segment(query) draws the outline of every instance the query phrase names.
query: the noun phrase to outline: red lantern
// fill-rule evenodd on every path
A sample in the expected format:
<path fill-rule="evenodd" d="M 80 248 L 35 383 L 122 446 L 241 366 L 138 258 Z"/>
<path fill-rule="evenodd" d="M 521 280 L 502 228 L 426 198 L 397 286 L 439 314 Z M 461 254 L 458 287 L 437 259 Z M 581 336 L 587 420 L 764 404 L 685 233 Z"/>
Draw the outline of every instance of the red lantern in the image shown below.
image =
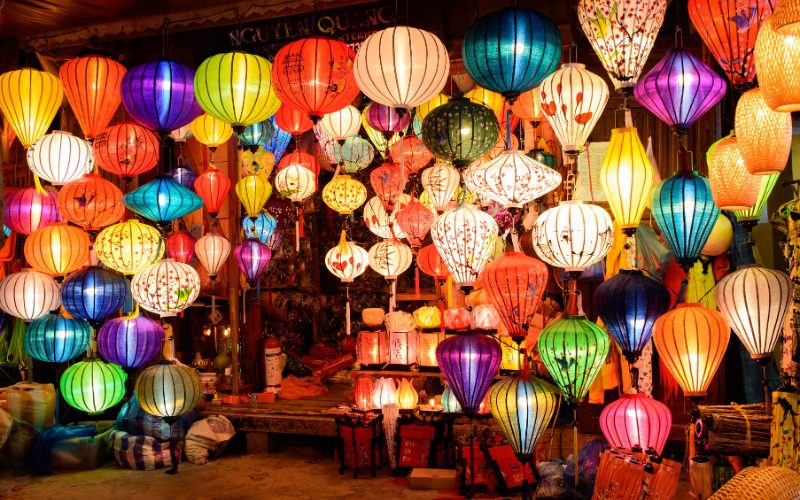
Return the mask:
<path fill-rule="evenodd" d="M 412 200 L 403 208 L 397 212 L 396 219 L 400 227 L 406 235 L 409 243 L 412 248 L 419 248 L 422 244 L 429 231 L 434 218 L 434 214 L 429 209 L 412 197 Z"/>
<path fill-rule="evenodd" d="M 47 189 L 40 191 L 32 186 L 28 188 L 9 190 L 5 200 L 5 225 L 15 232 L 26 235 L 30 234 L 37 229 L 60 220 L 60 216 L 57 208 L 56 191 Z"/>
<path fill-rule="evenodd" d="M 66 220 L 75 224 L 90 232 L 97 231 L 104 227 L 118 222 L 124 214 L 123 195 L 119 188 L 95 173 L 85 175 L 80 179 L 65 184 L 58 193 L 57 200 L 58 210 Z"/>
<path fill-rule="evenodd" d="M 548 277 L 547 266 L 542 262 L 521 252 L 506 252 L 498 259 L 487 265 L 481 275 L 482 282 L 488 296 L 500 314 L 501 318 L 511 337 L 518 338 L 526 336 L 529 324 L 538 308 L 547 285 Z"/>
<path fill-rule="evenodd" d="M 335 112 L 349 105 L 359 93 L 352 70 L 355 53 L 349 46 L 342 42 L 327 37 L 311 36 L 284 45 L 275 55 L 272 65 L 272 83 L 282 103 L 287 103 L 293 107 L 308 114 L 315 124 L 325 114 Z"/>
<path fill-rule="evenodd" d="M 87 139 L 94 138 L 106 128 L 121 102 L 121 92 L 120 87 L 121 81 L 126 72 L 124 66 L 117 62 L 107 58 L 98 56 L 87 56 L 68 60 L 61 66 L 59 73 L 66 97 L 84 134 Z"/>
<path fill-rule="evenodd" d="M 189 264 L 195 256 L 195 248 L 196 240 L 188 231 L 182 230 L 173 233 L 166 238 L 166 247 L 167 257 L 181 263 Z"/>
<path fill-rule="evenodd" d="M 387 210 L 392 210 L 395 204 L 405 187 L 407 178 L 402 168 L 395 164 L 389 162 L 385 162 L 373 170 L 370 175 L 370 182 L 376 194 L 380 199 Z"/>
<path fill-rule="evenodd" d="M 418 251 L 417 256 L 417 265 L 422 272 L 440 281 L 445 281 L 450 275 L 449 270 L 441 258 L 437 249 L 434 244 L 429 244 Z"/>
<path fill-rule="evenodd" d="M 356 380 L 354 392 L 354 398 L 356 409 L 363 411 L 368 411 L 373 409 L 373 395 L 374 385 L 370 377 L 361 377 Z"/>
<path fill-rule="evenodd" d="M 433 158 L 432 154 L 426 147 L 421 139 L 413 136 L 408 136 L 396 142 L 390 147 L 389 152 L 390 156 L 395 163 L 403 165 L 406 169 L 412 173 L 416 173 L 429 164 Z"/>
<path fill-rule="evenodd" d="M 158 163 L 159 151 L 159 141 L 154 133 L 133 122 L 124 122 L 107 128 L 94 139 L 93 146 L 95 160 L 101 168 L 116 175 L 128 181 L 134 177 L 153 168 Z"/>
<path fill-rule="evenodd" d="M 222 205 L 226 199 L 231 186 L 231 181 L 228 176 L 220 172 L 213 166 L 195 179 L 194 184 L 196 194 L 203 200 L 205 206 L 212 218 L 216 217 Z"/>
<path fill-rule="evenodd" d="M 295 108 L 285 103 L 282 103 L 275 115 L 275 121 L 277 126 L 282 130 L 296 137 L 312 129 L 314 125 L 312 121 L 304 111 Z"/>
<path fill-rule="evenodd" d="M 653 450 L 660 455 L 666 443 L 672 424 L 672 418 L 671 413 L 667 406 L 642 393 L 635 394 L 624 394 L 617 400 L 606 406 L 600 414 L 600 426 L 605 439 L 615 448 L 620 448 L 632 451 L 646 451 Z"/>
<path fill-rule="evenodd" d="M 291 165 L 304 167 L 318 175 L 320 170 L 320 166 L 317 158 L 312 155 L 300 150 L 296 150 L 291 153 L 283 156 L 277 166 L 277 171 L 280 171 Z"/>

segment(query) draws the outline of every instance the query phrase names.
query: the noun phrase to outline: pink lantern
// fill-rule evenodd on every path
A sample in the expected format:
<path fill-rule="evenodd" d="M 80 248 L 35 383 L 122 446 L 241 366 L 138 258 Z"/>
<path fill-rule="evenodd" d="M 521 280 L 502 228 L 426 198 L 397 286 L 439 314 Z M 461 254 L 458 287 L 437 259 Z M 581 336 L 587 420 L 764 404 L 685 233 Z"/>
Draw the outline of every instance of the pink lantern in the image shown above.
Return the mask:
<path fill-rule="evenodd" d="M 356 349 L 357 359 L 362 366 L 374 366 L 388 363 L 389 359 L 389 348 L 387 334 L 385 330 L 364 330 L 359 333 Z"/>
<path fill-rule="evenodd" d="M 33 186 L 28 188 L 9 190 L 5 202 L 5 225 L 17 233 L 27 235 L 42 227 L 60 220 L 56 198 L 57 192 L 53 190 L 39 190 Z"/>
<path fill-rule="evenodd" d="M 406 169 L 412 173 L 416 173 L 429 164 L 433 157 L 432 153 L 428 150 L 421 139 L 413 136 L 407 136 L 391 145 L 389 152 L 391 158 L 395 163 L 403 165 Z"/>
<path fill-rule="evenodd" d="M 393 163 L 385 162 L 373 170 L 370 175 L 370 182 L 376 194 L 383 203 L 385 208 L 389 210 L 393 209 L 395 204 L 405 187 L 407 178 L 402 168 Z"/>
<path fill-rule="evenodd" d="M 393 107 L 377 103 L 372 103 L 365 109 L 365 118 L 368 124 L 375 129 L 381 132 L 386 136 L 391 137 L 392 134 L 402 131 L 407 128 L 411 120 L 411 115 L 407 113 L 401 114 Z"/>
<path fill-rule="evenodd" d="M 671 428 L 672 420 L 671 413 L 667 406 L 642 393 L 635 394 L 623 394 L 622 397 L 606 406 L 600 414 L 600 425 L 602 433 L 612 447 L 630 450 L 637 450 L 644 451 L 653 450 L 660 455 L 666 443 Z"/>
<path fill-rule="evenodd" d="M 471 322 L 471 314 L 467 309 L 462 307 L 463 308 L 453 308 L 445 310 L 444 315 L 444 325 L 447 330 L 465 330 L 470 328 Z"/>
<path fill-rule="evenodd" d="M 411 247 L 416 248 L 421 247 L 423 242 L 429 231 L 434 219 L 434 214 L 426 207 L 421 203 L 412 197 L 412 199 L 407 206 L 397 212 L 396 219 L 398 224 L 405 234 Z"/>

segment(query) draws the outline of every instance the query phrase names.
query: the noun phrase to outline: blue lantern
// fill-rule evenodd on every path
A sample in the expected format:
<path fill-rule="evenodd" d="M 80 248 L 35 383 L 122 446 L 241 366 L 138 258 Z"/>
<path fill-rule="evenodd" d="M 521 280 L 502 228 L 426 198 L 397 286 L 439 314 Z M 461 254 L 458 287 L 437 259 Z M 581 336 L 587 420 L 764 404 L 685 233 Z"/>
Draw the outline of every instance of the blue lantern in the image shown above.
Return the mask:
<path fill-rule="evenodd" d="M 239 142 L 243 148 L 249 149 L 251 152 L 255 153 L 261 145 L 265 144 L 271 140 L 275 132 L 275 126 L 271 120 L 265 120 L 265 121 L 253 124 L 246 127 L 242 133 L 238 135 Z"/>
<path fill-rule="evenodd" d="M 154 359 L 162 350 L 165 338 L 164 328 L 157 322 L 145 316 L 137 315 L 135 316 L 110 319 L 100 327 L 97 338 L 97 345 L 100 355 L 106 360 L 126 368 L 135 368 L 145 365 Z"/>
<path fill-rule="evenodd" d="M 519 8 L 511 7 L 490 14 L 478 19 L 467 31 L 462 46 L 462 56 L 466 72 L 481 87 L 501 94 L 508 99 L 514 99 L 521 93 L 537 87 L 541 81 L 556 69 L 561 57 L 562 40 L 557 27 L 550 19 L 538 12 Z"/>
<path fill-rule="evenodd" d="M 170 177 L 161 176 L 126 194 L 123 198 L 123 202 L 130 210 L 143 217 L 163 226 L 196 210 L 202 208 L 203 200 L 193 192 L 179 184 Z"/>
<path fill-rule="evenodd" d="M 280 161 L 291 139 L 291 134 L 278 127 L 275 120 L 275 116 L 272 116 L 269 120 L 273 126 L 274 132 L 271 137 L 268 137 L 264 146 L 264 149 L 273 154 L 276 165 Z"/>
<path fill-rule="evenodd" d="M 620 270 L 618 274 L 602 283 L 595 291 L 595 304 L 606 329 L 620 346 L 624 355 L 629 362 L 634 362 L 652 336 L 655 321 L 670 308 L 670 295 L 665 286 L 657 281 L 646 276 L 639 270 Z"/>
<path fill-rule="evenodd" d="M 70 315 L 96 323 L 117 311 L 123 306 L 126 292 L 126 283 L 122 275 L 97 267 L 89 267 L 80 271 L 71 274 L 63 283 L 61 289 L 62 304 Z"/>
<path fill-rule="evenodd" d="M 47 314 L 29 322 L 25 333 L 24 342 L 26 351 L 35 359 L 40 361 L 57 363 L 64 362 L 84 354 L 90 341 L 92 330 L 88 322 L 79 318 L 67 318 L 61 315 Z"/>
<path fill-rule="evenodd" d="M 265 211 L 261 211 L 257 218 L 254 221 L 248 217 L 243 218 L 242 223 L 242 227 L 246 236 L 250 238 L 256 238 L 268 246 L 277 227 L 277 220 Z"/>

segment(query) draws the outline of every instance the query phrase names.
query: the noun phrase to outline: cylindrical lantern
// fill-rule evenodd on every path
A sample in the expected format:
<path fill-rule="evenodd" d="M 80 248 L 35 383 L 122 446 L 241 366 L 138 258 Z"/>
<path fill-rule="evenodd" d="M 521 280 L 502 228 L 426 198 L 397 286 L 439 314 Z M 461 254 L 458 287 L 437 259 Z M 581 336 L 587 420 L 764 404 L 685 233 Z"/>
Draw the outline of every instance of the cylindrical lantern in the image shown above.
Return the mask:
<path fill-rule="evenodd" d="M 638 226 L 648 201 L 648 196 L 654 183 L 653 167 L 639 138 L 636 128 L 632 127 L 613 128 L 608 150 L 603 160 L 600 172 L 600 183 L 606 195 L 612 215 L 622 229 L 628 233 L 634 232 Z"/>
<path fill-rule="evenodd" d="M 388 239 L 372 246 L 369 250 L 369 266 L 376 272 L 387 279 L 395 279 L 409 268 L 413 259 L 411 249 L 406 245 L 395 239 Z"/>
<path fill-rule="evenodd" d="M 496 308 L 510 336 L 520 338 L 524 338 L 527 334 L 528 327 L 531 320 L 538 308 L 547 285 L 548 277 L 547 267 L 544 263 L 521 252 L 506 252 L 498 259 L 487 265 L 481 274 L 481 278 L 485 291 Z"/>
<path fill-rule="evenodd" d="M 325 133 L 335 141 L 343 141 L 359 132 L 361 125 L 360 119 L 361 115 L 357 108 L 350 104 L 339 110 L 327 113 L 323 116 L 319 123 L 320 126 Z"/>
<path fill-rule="evenodd" d="M 412 248 L 420 248 L 425 239 L 435 218 L 435 214 L 418 201 L 413 198 L 406 206 L 396 212 L 396 219 L 398 224 L 405 234 Z"/>
<path fill-rule="evenodd" d="M 27 235 L 42 227 L 60 220 L 60 216 L 57 207 L 56 191 L 51 189 L 45 189 L 41 191 L 34 187 L 17 189 L 8 189 L 5 198 L 4 224 L 12 230 L 23 235 Z"/>
<path fill-rule="evenodd" d="M 784 112 L 791 112 L 800 110 L 800 87 L 794 83 L 800 80 L 800 61 L 796 56 L 796 48 L 800 42 L 800 34 L 791 30 L 787 33 L 778 33 L 774 27 L 772 18 L 766 18 L 759 29 L 754 50 L 755 63 L 758 76 L 758 81 L 765 101 L 769 107 L 775 111 Z"/>
<path fill-rule="evenodd" d="M 160 176 L 155 179 L 129 192 L 123 196 L 123 202 L 127 208 L 139 215 L 162 226 L 166 225 L 202 207 L 204 201 L 194 192 L 184 187 L 168 176 Z"/>
<path fill-rule="evenodd" d="M 426 368 L 430 369 L 439 367 L 436 358 L 436 350 L 440 342 L 444 340 L 444 335 L 439 327 L 435 328 L 419 330 L 418 337 L 418 364 L 421 369 Z"/>
<path fill-rule="evenodd" d="M 245 211 L 250 218 L 256 218 L 270 197 L 272 190 L 272 186 L 266 177 L 261 175 L 249 175 L 240 179 L 236 184 L 235 189 L 237 196 L 245 209 Z"/>
<path fill-rule="evenodd" d="M 347 240 L 345 231 L 342 231 L 341 237 L 338 245 L 330 249 L 327 253 L 325 259 L 325 265 L 329 272 L 340 279 L 344 283 L 350 283 L 367 269 L 369 262 L 369 256 L 367 251 L 354 243 Z"/>
<path fill-rule="evenodd" d="M 365 185 L 348 175 L 336 175 L 322 190 L 322 201 L 329 207 L 336 212 L 342 215 L 349 215 L 362 206 L 367 198 L 367 190 Z"/>
<path fill-rule="evenodd" d="M 84 176 L 63 186 L 58 193 L 57 200 L 58 211 L 66 220 L 75 224 L 90 232 L 98 231 L 102 228 L 117 222 L 122 218 L 125 208 L 122 202 L 123 195 L 120 189 L 97 174 L 91 173 Z"/>
<path fill-rule="evenodd" d="M 33 358 L 44 362 L 61 363 L 77 357 L 85 353 L 90 341 L 92 330 L 88 322 L 78 318 L 68 318 L 64 316 L 51 314 L 46 314 L 30 322 L 26 328 L 24 340 L 25 349 Z"/>
<path fill-rule="evenodd" d="M 89 258 L 89 236 L 79 228 L 63 223 L 54 223 L 36 230 L 26 238 L 24 246 L 25 258 L 33 269 L 57 277 L 62 277 L 84 266 Z"/>
<path fill-rule="evenodd" d="M 123 65 L 118 62 L 108 58 L 92 55 L 67 60 L 59 69 L 59 75 L 64 88 L 64 92 L 72 110 L 87 140 L 93 138 L 106 128 L 114 115 L 121 101 L 120 85 L 126 70 Z"/>
<path fill-rule="evenodd" d="M 481 211 L 471 204 L 464 204 L 445 212 L 435 220 L 431 228 L 431 235 L 434 243 L 441 257 L 458 285 L 464 287 L 471 287 L 491 257 L 498 232 L 498 226 L 494 219 L 488 214 Z"/>
<path fill-rule="evenodd" d="M 0 74 L 0 109 L 6 122 L 10 125 L 23 147 L 27 148 L 46 133 L 61 105 L 64 95 L 61 81 L 55 76 L 45 71 L 41 71 L 29 68 L 18 69 Z"/>
<path fill-rule="evenodd" d="M 499 134 L 499 127 L 496 116 L 489 108 L 462 98 L 455 98 L 433 110 L 426 116 L 422 130 L 422 139 L 429 150 L 438 158 L 451 162 L 458 167 L 462 167 L 483 156 L 490 151 L 497 141 Z"/>
<path fill-rule="evenodd" d="M 421 175 L 421 183 L 423 188 L 430 198 L 431 202 L 438 212 L 443 212 L 453 198 L 460 183 L 460 174 L 456 169 L 444 162 L 437 162 L 432 166 L 424 170 Z"/>
<path fill-rule="evenodd" d="M 389 153 L 392 160 L 396 163 L 402 165 L 405 169 L 411 173 L 416 173 L 429 164 L 433 157 L 431 153 L 424 144 L 422 140 L 413 136 L 406 136 L 389 147 Z"/>
<path fill-rule="evenodd" d="M 62 185 L 79 179 L 91 171 L 93 164 L 93 156 L 92 147 L 90 143 L 74 136 L 67 132 L 59 131 L 53 131 L 37 140 L 27 151 L 27 163 L 29 167 L 38 177 L 56 185 Z"/>
<path fill-rule="evenodd" d="M 599 422 L 603 435 L 612 447 L 632 451 L 654 451 L 658 456 L 662 453 L 670 432 L 672 423 L 672 416 L 668 407 L 662 403 L 642 393 L 623 394 L 620 398 L 606 406 L 600 414 Z"/>
<path fill-rule="evenodd" d="M 707 155 L 710 188 L 716 206 L 723 210 L 745 210 L 751 207 L 756 203 L 761 183 L 760 176 L 751 174 L 747 169 L 737 145 L 738 141 L 736 137 L 726 137 L 716 142 L 710 146 Z"/>
<path fill-rule="evenodd" d="M 136 273 L 145 266 L 156 261 L 164 255 L 164 244 L 161 235 L 157 229 L 136 220 L 130 220 L 109 227 L 100 232 L 96 238 L 94 247 L 96 255 L 101 262 L 110 268 L 125 275 L 131 275 Z"/>
<path fill-rule="evenodd" d="M 97 347 L 101 356 L 108 361 L 128 369 L 140 367 L 148 363 L 161 353 L 164 345 L 165 335 L 163 327 L 156 321 L 141 315 L 110 319 L 100 327 L 97 337 Z"/>
<path fill-rule="evenodd" d="M 195 251 L 196 239 L 188 231 L 182 230 L 171 233 L 165 240 L 167 257 L 181 263 L 189 264 L 195 256 Z"/>
<path fill-rule="evenodd" d="M 177 417 L 193 409 L 202 400 L 202 383 L 195 369 L 175 362 L 163 361 L 142 371 L 136 381 L 134 392 L 137 402 L 144 411 L 154 416 L 164 418 L 172 418 Z"/>
<path fill-rule="evenodd" d="M 147 265 L 134 276 L 131 282 L 131 291 L 134 299 L 146 310 L 158 314 L 163 317 L 174 316 L 188 307 L 196 300 L 200 289 L 200 280 L 197 271 L 191 266 L 167 259 L 163 259 L 156 263 Z"/>
<path fill-rule="evenodd" d="M 219 272 L 226 262 L 231 250 L 231 244 L 227 239 L 214 233 L 207 233 L 196 241 L 195 248 L 195 252 L 200 263 L 206 271 L 209 277 L 212 281 L 218 276 Z"/>
<path fill-rule="evenodd" d="M 28 321 L 36 319 L 61 306 L 61 298 L 59 288 L 53 279 L 46 274 L 29 269 L 7 275 L 0 283 L 0 310 L 15 317 Z"/>
<path fill-rule="evenodd" d="M 748 171 L 752 174 L 762 175 L 779 173 L 786 167 L 791 149 L 792 141 L 792 125 L 791 114 L 787 112 L 772 111 L 764 98 L 764 92 L 759 87 L 743 93 L 736 106 L 735 117 L 735 126 L 738 149 Z"/>
<path fill-rule="evenodd" d="M 293 202 L 300 203 L 310 197 L 316 190 L 316 174 L 304 166 L 292 164 L 278 171 L 274 179 L 275 188 L 279 194 Z"/>
<path fill-rule="evenodd" d="M 415 409 L 419 401 L 418 393 L 408 379 L 404 378 L 401 381 L 397 391 L 397 401 L 400 409 Z"/>
<path fill-rule="evenodd" d="M 374 366 L 383 365 L 389 362 L 389 353 L 388 336 L 384 329 L 378 330 L 364 330 L 359 333 L 357 344 L 357 354 L 358 362 L 363 366 Z"/>
<path fill-rule="evenodd" d="M 227 197 L 231 184 L 229 177 L 212 166 L 205 172 L 197 177 L 194 182 L 194 188 L 197 195 L 201 198 L 206 209 L 213 218 L 216 217 Z"/>
<path fill-rule="evenodd" d="M 493 381 L 499 370 L 502 358 L 502 352 L 498 343 L 490 337 L 479 333 L 471 332 L 458 334 L 444 340 L 437 347 L 436 355 L 439 366 L 455 397 L 466 415 L 471 418 L 478 414 L 479 408 Z"/>
<path fill-rule="evenodd" d="M 365 412 L 373 409 L 373 395 L 374 385 L 370 377 L 359 377 L 356 381 L 354 391 L 354 400 L 356 409 Z"/>
<path fill-rule="evenodd" d="M 406 328 L 402 329 L 390 328 L 388 333 L 389 335 L 389 364 L 405 367 L 418 363 L 418 334 L 416 328 L 408 329 Z"/>
<path fill-rule="evenodd" d="M 380 409 L 389 404 L 397 404 L 396 386 L 393 379 L 381 377 L 375 382 L 373 392 L 373 404 L 375 408 Z"/>
<path fill-rule="evenodd" d="M 60 383 L 61 395 L 70 406 L 91 415 L 99 414 L 120 402 L 126 393 L 125 384 L 127 376 L 120 366 L 110 363 L 106 363 L 96 358 L 88 358 L 68 367 L 61 376 Z"/>
<path fill-rule="evenodd" d="M 490 161 L 479 163 L 471 172 L 472 178 L 478 188 L 476 193 L 499 203 L 506 208 L 520 208 L 530 202 L 542 197 L 555 189 L 561 184 L 562 178 L 557 171 L 525 155 L 524 151 L 516 150 L 506 150 Z"/>
<path fill-rule="evenodd" d="M 127 284 L 121 275 L 98 267 L 89 267 L 72 274 L 65 280 L 61 288 L 61 299 L 63 307 L 70 315 L 96 323 L 121 309 L 125 299 Z"/>
<path fill-rule="evenodd" d="M 156 135 L 145 128 L 133 122 L 123 122 L 108 127 L 95 137 L 93 144 L 94 159 L 101 168 L 128 181 L 134 177 L 151 169 L 158 163 L 160 148 Z"/>
<path fill-rule="evenodd" d="M 210 114 L 202 114 L 192 121 L 190 127 L 194 138 L 204 145 L 208 147 L 213 151 L 218 147 L 228 141 L 233 134 L 233 128 L 226 122 L 214 117 Z"/>
<path fill-rule="evenodd" d="M 262 273 L 269 263 L 272 257 L 272 253 L 269 247 L 260 241 L 254 238 L 249 238 L 236 246 L 234 250 L 234 255 L 238 264 L 248 283 L 251 287 L 255 287 L 259 280 Z"/>

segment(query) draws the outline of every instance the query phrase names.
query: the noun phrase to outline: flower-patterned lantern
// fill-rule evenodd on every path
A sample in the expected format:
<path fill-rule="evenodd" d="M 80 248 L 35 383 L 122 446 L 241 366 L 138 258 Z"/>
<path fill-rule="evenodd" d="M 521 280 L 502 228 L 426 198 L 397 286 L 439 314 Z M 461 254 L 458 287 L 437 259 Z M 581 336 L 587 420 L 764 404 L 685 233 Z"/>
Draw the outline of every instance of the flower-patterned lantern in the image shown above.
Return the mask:
<path fill-rule="evenodd" d="M 367 189 L 363 184 L 349 175 L 341 174 L 334 177 L 322 190 L 322 201 L 329 207 L 336 212 L 342 215 L 350 215 L 364 204 L 367 198 Z"/>
<path fill-rule="evenodd" d="M 123 195 L 120 189 L 97 174 L 91 173 L 84 176 L 63 186 L 58 193 L 57 200 L 58 211 L 66 220 L 75 224 L 90 232 L 94 232 L 119 221 L 123 216 L 125 208 L 122 202 Z"/>
<path fill-rule="evenodd" d="M 142 223 L 136 220 L 130 220 L 107 227 L 97 235 L 94 246 L 97 257 L 103 264 L 117 272 L 127 275 L 132 275 L 162 257 L 165 251 L 162 236 L 156 228 Z"/>
<path fill-rule="evenodd" d="M 164 317 L 174 316 L 188 307 L 196 300 L 200 289 L 200 279 L 196 270 L 189 265 L 176 262 L 170 259 L 163 259 L 155 263 L 147 265 L 134 276 L 131 282 L 131 289 L 133 297 L 142 308 L 146 310 Z"/>
<path fill-rule="evenodd" d="M 458 170 L 443 162 L 437 162 L 432 166 L 424 170 L 421 175 L 421 183 L 432 203 L 438 212 L 443 212 L 446 208 L 453 198 L 459 186 L 461 178 Z"/>
<path fill-rule="evenodd" d="M 60 220 L 59 212 L 57 208 L 57 192 L 52 189 L 40 189 L 33 187 L 18 189 L 8 189 L 5 198 L 4 224 L 15 232 L 25 235 L 30 234 L 40 228 Z"/>
<path fill-rule="evenodd" d="M 222 268 L 226 262 L 231 250 L 231 243 L 224 237 L 214 233 L 207 233 L 196 241 L 195 248 L 195 252 L 200 263 L 206 271 L 210 280 L 214 281 Z"/>
<path fill-rule="evenodd" d="M 334 147 L 334 154 L 338 164 L 342 166 L 343 170 L 347 173 L 353 174 L 368 167 L 374 158 L 375 154 L 375 149 L 369 141 L 359 136 L 356 135 L 348 137 L 342 144 L 335 143 Z"/>
<path fill-rule="evenodd" d="M 444 340 L 437 347 L 436 355 L 439 366 L 453 394 L 467 416 L 471 418 L 477 415 L 481 404 L 499 370 L 502 358 L 502 352 L 498 343 L 490 337 L 479 333 L 472 332 L 458 334 Z"/>
<path fill-rule="evenodd" d="M 267 212 L 262 210 L 254 220 L 248 217 L 242 219 L 242 228 L 246 237 L 254 237 L 258 239 L 262 242 L 269 245 L 271 240 L 277 229 L 277 220 Z"/>
<path fill-rule="evenodd" d="M 85 138 L 91 139 L 97 136 L 102 130 L 106 128 L 113 117 L 122 99 L 120 85 L 126 70 L 124 66 L 118 62 L 108 58 L 93 55 L 68 59 L 59 69 L 59 75 L 64 88 L 64 93 L 77 120 L 83 132 Z"/>
<path fill-rule="evenodd" d="M 402 193 L 405 187 L 407 180 L 407 176 L 403 168 L 393 163 L 385 162 L 371 171 L 370 176 L 370 182 L 376 194 L 381 200 L 387 210 L 392 210 L 398 198 Z"/>
<path fill-rule="evenodd" d="M 413 258 L 411 250 L 408 246 L 396 240 L 388 239 L 372 246 L 368 252 L 370 268 L 388 280 L 394 280 L 409 268 L 412 262 Z"/>
<path fill-rule="evenodd" d="M 274 181 L 276 190 L 284 197 L 296 203 L 301 203 L 313 194 L 316 189 L 316 174 L 311 170 L 301 165 L 294 164 L 290 164 L 283 168 L 279 168 Z M 290 157 L 284 157 L 285 160 Z"/>
<path fill-rule="evenodd" d="M 624 449 L 629 451 L 650 452 L 660 455 L 665 447 L 672 426 L 672 416 L 668 407 L 662 403 L 642 393 L 623 394 L 620 398 L 606 406 L 600 414 L 599 421 L 603 435 L 613 448 Z"/>
<path fill-rule="evenodd" d="M 492 254 L 498 233 L 498 227 L 493 217 L 470 204 L 464 204 L 445 212 L 436 219 L 431 228 L 431 236 L 440 256 L 450 271 L 456 284 L 463 288 L 471 288 L 476 279 L 487 263 Z"/>
<path fill-rule="evenodd" d="M 196 240 L 192 234 L 185 230 L 181 230 L 172 233 L 165 239 L 167 257 L 183 264 L 189 264 L 193 259 L 195 255 L 195 250 Z"/>
<path fill-rule="evenodd" d="M 0 310 L 10 315 L 26 321 L 31 321 L 40 317 L 55 309 L 61 305 L 61 299 L 59 287 L 49 275 L 30 269 L 24 269 L 23 271 L 7 275 L 0 283 Z"/>
<path fill-rule="evenodd" d="M 35 175 L 55 185 L 62 185 L 79 179 L 91 171 L 93 164 L 93 156 L 92 147 L 90 143 L 74 136 L 67 132 L 59 131 L 54 131 L 43 136 L 28 148 L 27 155 L 27 164 Z"/>
<path fill-rule="evenodd" d="M 450 96 L 443 94 L 437 94 L 427 101 L 415 107 L 415 120 L 417 120 L 421 123 L 430 111 L 446 103 L 450 100 Z"/>
<path fill-rule="evenodd" d="M 213 152 L 221 145 L 227 142 L 233 136 L 233 128 L 227 123 L 209 114 L 202 114 L 192 121 L 190 127 L 194 138 L 207 147 Z"/>
<path fill-rule="evenodd" d="M 561 184 L 562 178 L 557 171 L 525 155 L 524 151 L 516 150 L 508 150 L 502 152 L 492 160 L 478 164 L 472 171 L 472 179 L 479 186 L 478 194 L 495 201 L 507 208 L 520 208 L 530 202 L 542 197 L 555 189 Z"/>
<path fill-rule="evenodd" d="M 46 71 L 41 71 L 29 68 L 18 69 L 0 74 L 0 110 L 9 125 L 24 148 L 28 148 L 46 133 L 61 105 L 64 94 L 62 84 L 58 77 Z"/>
<path fill-rule="evenodd" d="M 272 192 L 272 186 L 264 175 L 247 175 L 239 180 L 235 187 L 235 191 L 247 214 L 252 219 L 256 219 L 264 206 L 267 202 Z"/>
<path fill-rule="evenodd" d="M 109 172 L 117 175 L 126 181 L 130 181 L 134 177 L 155 167 L 158 162 L 160 147 L 156 135 L 142 126 L 132 122 L 123 122 L 108 127 L 95 137 L 93 144 L 93 151 L 95 160 L 100 167 Z"/>
<path fill-rule="evenodd" d="M 345 231 L 342 232 L 338 245 L 330 249 L 327 253 L 325 259 L 325 265 L 331 274 L 340 279 L 342 283 L 350 283 L 367 269 L 369 262 L 369 256 L 367 251 L 354 243 L 347 240 Z"/>
<path fill-rule="evenodd" d="M 136 314 L 137 315 L 110 319 L 101 326 L 97 335 L 97 346 L 99 354 L 106 360 L 128 369 L 137 368 L 150 362 L 158 356 L 162 351 L 165 339 L 164 328 L 157 322 L 145 316 Z"/>
<path fill-rule="evenodd" d="M 363 209 L 363 219 L 367 228 L 378 237 L 386 239 L 394 238 L 401 239 L 407 237 L 396 221 L 396 210 L 390 213 L 385 209 L 382 201 L 376 195 L 368 200 Z"/>
<path fill-rule="evenodd" d="M 393 144 L 389 149 L 389 154 L 392 160 L 397 164 L 401 165 L 407 170 L 412 173 L 416 173 L 429 164 L 433 156 L 424 144 L 419 138 L 412 136 L 407 136 Z"/>
<path fill-rule="evenodd" d="M 89 249 L 90 243 L 89 236 L 81 229 L 62 222 L 52 224 L 38 229 L 30 234 L 26 239 L 24 245 L 24 251 L 25 259 L 32 268 L 55 277 L 62 277 L 84 266 L 89 258 Z"/>
<path fill-rule="evenodd" d="M 421 247 L 426 237 L 435 218 L 435 215 L 421 203 L 413 198 L 410 202 L 396 213 L 396 221 L 405 234 L 411 247 L 415 249 Z"/>
<path fill-rule="evenodd" d="M 265 244 L 254 238 L 249 238 L 236 246 L 234 250 L 234 255 L 241 271 L 244 275 L 250 287 L 255 287 L 259 281 L 264 269 L 268 266 L 272 256 L 270 248 Z"/>
<path fill-rule="evenodd" d="M 739 152 L 738 141 L 735 135 L 721 139 L 710 146 L 707 155 L 710 188 L 714 202 L 719 209 L 732 211 L 749 209 L 757 202 L 761 181 L 760 176 L 751 174 L 747 169 L 744 161 Z"/>
<path fill-rule="evenodd" d="M 484 288 L 492 303 L 498 311 L 503 322 L 510 335 L 515 338 L 524 338 L 527 334 L 529 324 L 539 306 L 547 285 L 548 277 L 547 266 L 540 261 L 521 252 L 506 252 L 498 259 L 486 266 L 481 274 L 481 278 Z"/>
<path fill-rule="evenodd" d="M 462 98 L 455 98 L 429 112 L 423 123 L 422 138 L 425 145 L 437 158 L 451 162 L 457 167 L 463 167 L 480 158 L 490 151 L 497 141 L 499 134 L 499 127 L 496 116 L 489 108 Z"/>
<path fill-rule="evenodd" d="M 752 174 L 763 175 L 780 173 L 786 167 L 791 149 L 792 141 L 792 126 L 791 113 L 785 112 L 773 111 L 768 105 L 760 88 L 754 88 L 742 94 L 736 106 L 735 117 L 735 126 L 738 149 L 748 171 Z"/>

